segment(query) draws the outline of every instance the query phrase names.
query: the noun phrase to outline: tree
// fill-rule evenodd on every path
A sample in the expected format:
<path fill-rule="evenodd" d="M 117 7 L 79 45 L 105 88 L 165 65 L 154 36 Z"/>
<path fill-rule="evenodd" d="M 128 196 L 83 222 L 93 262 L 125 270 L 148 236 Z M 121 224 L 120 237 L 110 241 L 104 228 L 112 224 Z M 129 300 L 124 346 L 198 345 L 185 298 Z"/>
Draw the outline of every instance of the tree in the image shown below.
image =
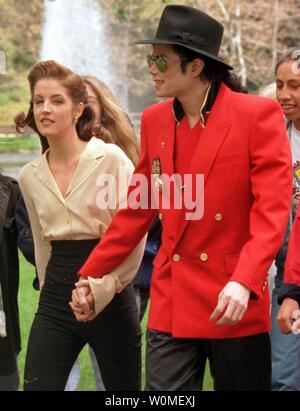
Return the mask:
<path fill-rule="evenodd" d="M 294 46 L 300 44 L 300 18 L 299 0 L 270 0 L 266 2 L 242 0 L 183 0 L 175 3 L 188 5 L 203 9 L 222 23 L 225 29 L 221 52 L 221 56 L 234 67 L 243 84 L 247 85 L 250 91 L 257 92 L 261 86 L 273 81 L 275 63 L 279 54 Z M 159 17 L 164 6 L 172 1 L 155 0 L 151 1 L 139 0 L 113 0 L 109 5 L 103 0 L 97 0 L 105 12 L 111 28 L 113 66 L 118 67 L 118 74 L 125 73 L 121 80 L 128 82 L 130 109 L 136 111 L 155 101 L 151 85 L 147 78 L 147 69 L 145 61 L 145 47 L 132 45 L 138 39 L 149 38 L 153 36 Z"/>

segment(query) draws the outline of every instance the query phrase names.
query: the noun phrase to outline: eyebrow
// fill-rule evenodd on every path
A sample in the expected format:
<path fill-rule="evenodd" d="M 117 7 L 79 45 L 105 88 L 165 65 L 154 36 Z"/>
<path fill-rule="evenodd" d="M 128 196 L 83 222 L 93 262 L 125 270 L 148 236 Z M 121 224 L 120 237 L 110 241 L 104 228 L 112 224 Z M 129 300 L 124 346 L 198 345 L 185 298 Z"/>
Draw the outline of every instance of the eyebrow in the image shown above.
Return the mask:
<path fill-rule="evenodd" d="M 60 97 L 65 98 L 64 95 L 60 94 L 55 94 L 51 96 L 51 98 Z M 43 96 L 39 95 L 34 95 L 34 98 L 43 98 Z"/>
<path fill-rule="evenodd" d="M 300 82 L 300 78 L 298 79 L 291 79 L 287 80 L 287 82 L 285 83 L 290 84 L 295 84 L 293 83 L 299 84 Z M 284 81 L 282 79 L 278 78 L 277 80 L 276 78 L 276 83 L 284 83 Z"/>

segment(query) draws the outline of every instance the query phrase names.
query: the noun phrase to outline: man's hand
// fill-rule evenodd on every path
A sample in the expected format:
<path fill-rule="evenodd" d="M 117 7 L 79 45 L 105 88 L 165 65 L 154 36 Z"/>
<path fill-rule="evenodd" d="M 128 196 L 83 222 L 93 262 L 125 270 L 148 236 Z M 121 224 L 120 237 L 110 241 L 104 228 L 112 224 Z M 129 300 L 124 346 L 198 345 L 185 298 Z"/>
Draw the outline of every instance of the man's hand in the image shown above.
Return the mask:
<path fill-rule="evenodd" d="M 245 286 L 239 283 L 234 281 L 228 282 L 219 295 L 218 299 L 218 303 L 216 307 L 210 317 L 208 321 L 215 322 L 219 326 L 227 324 L 229 325 L 233 325 L 240 321 L 247 309 L 251 290 Z"/>
<path fill-rule="evenodd" d="M 77 320 L 85 322 L 90 320 L 96 317 L 94 306 L 94 300 L 93 295 L 90 289 L 88 280 L 79 279 L 81 280 L 75 284 L 77 288 L 72 291 L 72 300 L 69 304 L 72 309 Z"/>
<path fill-rule="evenodd" d="M 277 322 L 281 333 L 285 334 L 289 334 L 292 332 L 293 314 L 295 311 L 299 310 L 299 304 L 294 300 L 290 298 L 285 298 L 281 306 L 277 316 Z"/>

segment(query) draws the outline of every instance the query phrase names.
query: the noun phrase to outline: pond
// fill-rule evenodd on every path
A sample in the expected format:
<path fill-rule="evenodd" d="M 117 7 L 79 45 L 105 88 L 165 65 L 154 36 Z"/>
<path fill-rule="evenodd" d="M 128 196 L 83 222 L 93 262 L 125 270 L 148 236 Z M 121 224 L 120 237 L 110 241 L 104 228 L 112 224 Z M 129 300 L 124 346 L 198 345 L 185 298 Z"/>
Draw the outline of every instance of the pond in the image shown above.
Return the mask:
<path fill-rule="evenodd" d="M 18 179 L 21 168 L 26 164 L 34 159 L 39 157 L 40 153 L 40 149 L 36 149 L 34 150 L 23 150 L 16 152 L 0 152 L 0 171 L 2 174 L 10 176 L 14 178 Z"/>

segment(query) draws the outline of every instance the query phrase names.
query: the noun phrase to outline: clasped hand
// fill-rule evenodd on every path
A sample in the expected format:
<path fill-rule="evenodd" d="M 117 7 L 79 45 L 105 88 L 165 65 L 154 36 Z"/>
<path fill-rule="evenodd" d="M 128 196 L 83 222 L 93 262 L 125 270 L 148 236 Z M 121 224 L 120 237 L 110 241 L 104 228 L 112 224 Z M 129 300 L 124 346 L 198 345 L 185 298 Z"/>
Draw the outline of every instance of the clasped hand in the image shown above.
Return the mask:
<path fill-rule="evenodd" d="M 95 309 L 95 305 L 94 298 L 89 285 L 89 280 L 80 278 L 80 281 L 75 284 L 76 288 L 72 292 L 72 300 L 69 304 L 72 309 L 77 321 L 86 322 L 91 320 L 96 317 Z"/>

